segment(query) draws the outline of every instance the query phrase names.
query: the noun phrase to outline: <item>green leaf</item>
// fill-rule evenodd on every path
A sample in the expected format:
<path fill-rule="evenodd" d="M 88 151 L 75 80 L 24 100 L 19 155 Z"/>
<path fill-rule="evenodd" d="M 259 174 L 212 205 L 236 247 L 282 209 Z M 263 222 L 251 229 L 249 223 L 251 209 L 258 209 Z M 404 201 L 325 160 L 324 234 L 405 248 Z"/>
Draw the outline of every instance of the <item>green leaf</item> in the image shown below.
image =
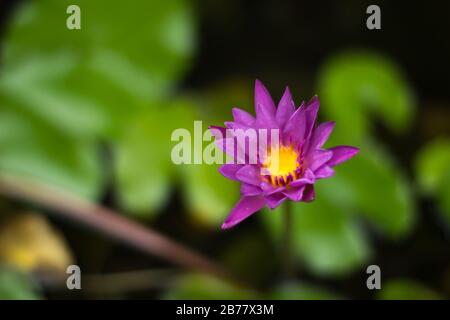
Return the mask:
<path fill-rule="evenodd" d="M 325 114 L 337 123 L 336 131 L 338 136 L 345 139 L 346 143 L 357 143 L 370 132 L 371 125 L 370 120 L 371 113 L 379 116 L 388 127 L 397 131 L 403 130 L 409 125 L 414 114 L 414 102 L 413 95 L 402 74 L 395 64 L 385 57 L 374 53 L 359 51 L 348 51 L 335 56 L 325 62 L 319 76 L 319 94 Z"/>
<path fill-rule="evenodd" d="M 444 175 L 445 178 L 440 188 L 437 193 L 438 200 L 441 207 L 443 211 L 444 216 L 447 220 L 449 225 L 450 225 L 450 168 Z"/>
<path fill-rule="evenodd" d="M 72 192 L 89 199 L 96 199 L 99 195 L 102 182 L 99 153 L 93 144 L 86 141 L 78 141 L 74 139 L 60 134 L 57 130 L 46 126 L 40 121 L 31 116 L 25 116 L 12 109 L 0 104 L 0 126 L 5 129 L 0 132 L 0 172 L 4 172 L 31 177 Z"/>
<path fill-rule="evenodd" d="M 200 274 L 188 274 L 178 278 L 163 295 L 162 299 L 177 300 L 187 299 L 190 300 L 235 300 L 258 299 L 258 294 L 248 289 L 241 288 L 213 277 Z"/>
<path fill-rule="evenodd" d="M 395 167 L 389 155 L 380 147 L 374 144 L 367 144 L 361 150 L 357 156 L 348 162 L 336 168 L 338 179 L 344 180 L 343 184 L 350 186 L 354 201 L 351 205 L 355 208 L 358 213 L 367 218 L 378 228 L 387 235 L 393 238 L 397 238 L 405 234 L 410 231 L 415 220 L 415 209 L 410 187 L 400 170 Z M 329 190 L 330 194 L 334 190 Z"/>
<path fill-rule="evenodd" d="M 421 284 L 411 280 L 403 279 L 397 279 L 395 280 L 391 280 L 385 284 L 383 284 L 381 289 L 382 290 L 378 291 L 377 298 L 383 300 L 440 300 L 445 298 L 433 290 Z"/>
<path fill-rule="evenodd" d="M 131 212 L 146 215 L 156 212 L 167 202 L 175 170 L 171 157 L 171 135 L 173 130 L 179 127 L 184 127 L 193 123 L 192 105 L 182 102 L 176 102 L 172 104 L 164 103 L 154 105 L 140 113 L 129 122 L 118 139 L 116 146 L 116 159 L 117 181 L 119 193 L 119 200 L 124 208 Z"/>
<path fill-rule="evenodd" d="M 360 148 L 360 152 L 352 161 L 336 168 L 338 180 L 351 195 L 343 199 L 334 196 L 334 200 L 367 218 L 386 234 L 394 238 L 405 235 L 411 228 L 415 219 L 415 209 L 409 183 L 405 177 L 404 170 L 398 167 L 391 155 L 382 148 L 371 135 L 372 131 L 372 115 L 378 116 L 387 127 L 397 132 L 405 131 L 414 115 L 415 106 L 412 91 L 400 71 L 393 62 L 381 55 L 362 51 L 348 51 L 333 57 L 324 64 L 319 77 L 319 93 L 323 114 L 336 121 L 336 127 L 327 145 L 354 145 Z M 330 195 L 341 188 L 337 185 L 333 190 L 329 190 Z"/>
<path fill-rule="evenodd" d="M 311 272 L 325 276 L 345 274 L 361 266 L 370 256 L 370 250 L 362 232 L 356 222 L 343 207 L 340 207 L 328 198 L 327 194 L 319 184 L 316 189 L 317 199 L 310 203 L 292 203 L 293 217 L 293 234 L 295 254 Z M 265 219 L 266 225 L 277 239 L 281 239 L 283 230 L 283 217 L 282 206 L 280 209 L 270 212 L 266 211 L 261 214 Z M 280 247 L 284 244 L 278 241 Z"/>
<path fill-rule="evenodd" d="M 4 266 L 0 266 L 0 300 L 31 300 L 40 299 L 40 295 L 38 293 L 37 287 L 35 283 L 30 276 L 17 270 L 7 266 L 2 265 Z"/>
<path fill-rule="evenodd" d="M 445 174 L 450 168 L 450 140 L 446 138 L 440 138 L 428 144 L 416 155 L 415 164 L 415 172 L 419 185 L 424 192 L 433 193 L 437 191 L 446 180 Z"/>
<path fill-rule="evenodd" d="M 101 138 L 107 141 L 112 137 L 117 139 L 135 116 L 152 105 L 157 105 L 171 94 L 176 82 L 187 68 L 195 43 L 193 13 L 189 4 L 183 0 L 155 1 L 137 1 L 133 6 L 123 3 L 112 4 L 107 0 L 89 1 L 50 0 L 38 2 L 27 1 L 17 8 L 2 45 L 2 72 L 0 76 L 0 125 L 8 131 L 0 133 L 0 170 L 31 176 L 92 199 L 98 197 L 103 182 L 98 147 Z M 165 173 L 157 171 L 151 177 L 152 185 L 136 179 L 136 184 L 124 182 L 130 189 L 127 199 L 135 204 L 133 208 L 142 207 L 142 198 L 150 193 L 150 203 L 158 202 L 167 189 Z M 81 8 L 81 30 L 66 29 L 67 7 L 74 4 Z M 123 162 L 134 162 L 124 156 Z"/>
<path fill-rule="evenodd" d="M 219 165 L 212 165 L 203 164 L 199 165 L 182 166 L 183 174 L 183 190 L 186 202 L 192 214 L 201 222 L 219 228 L 224 219 L 234 206 L 239 199 L 239 191 L 238 184 L 223 177 L 218 171 Z"/>
<path fill-rule="evenodd" d="M 67 133 L 76 136 L 114 134 L 126 117 L 145 102 L 159 100 L 170 92 L 175 82 L 182 74 L 194 49 L 195 42 L 193 14 L 185 0 L 154 1 L 139 1 L 132 6 L 125 3 L 112 4 L 105 0 L 92 1 L 84 0 L 50 0 L 22 3 L 8 30 L 4 46 L 3 76 L 0 81 L 0 90 L 7 94 L 24 108 Z M 74 4 L 81 8 L 81 30 L 70 30 L 66 27 L 67 7 Z"/>
<path fill-rule="evenodd" d="M 218 171 L 220 165 L 202 163 L 204 164 L 182 165 L 177 167 L 181 178 L 180 184 L 183 191 L 184 197 L 190 212 L 197 221 L 215 228 L 219 228 L 223 221 L 239 199 L 239 184 L 224 177 Z M 208 88 L 195 102 L 198 113 L 195 120 L 203 120 L 202 129 L 204 133 L 209 125 L 215 125 L 223 126 L 225 121 L 229 121 L 232 117 L 232 107 L 238 105 L 243 108 L 248 107 L 251 101 L 249 93 L 252 89 L 248 85 L 248 83 L 238 79 L 233 79 L 233 81 L 220 83 L 219 85 Z M 208 146 L 215 143 L 211 136 L 211 141 L 203 141 L 203 151 Z M 193 125 L 192 123 L 185 127 L 191 132 L 192 139 L 195 138 Z M 216 148 L 217 153 L 224 158 L 222 151 Z"/>
<path fill-rule="evenodd" d="M 450 225 L 450 140 L 444 138 L 440 138 L 428 144 L 417 154 L 414 167 L 416 178 L 421 189 L 425 193 L 429 195 L 433 195 L 437 198 L 439 203 L 442 208 L 444 215 Z"/>
<path fill-rule="evenodd" d="M 280 300 L 334 300 L 340 298 L 326 289 L 321 287 L 301 282 L 291 282 L 286 284 L 281 285 L 274 289 L 268 296 L 269 299 Z"/>

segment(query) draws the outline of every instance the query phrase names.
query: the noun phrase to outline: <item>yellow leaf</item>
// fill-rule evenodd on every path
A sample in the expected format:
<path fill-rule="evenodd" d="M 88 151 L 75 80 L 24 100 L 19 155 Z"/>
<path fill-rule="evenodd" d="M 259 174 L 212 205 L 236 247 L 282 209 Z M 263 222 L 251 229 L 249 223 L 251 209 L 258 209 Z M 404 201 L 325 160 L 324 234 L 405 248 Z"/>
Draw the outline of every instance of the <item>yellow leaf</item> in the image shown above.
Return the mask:
<path fill-rule="evenodd" d="M 53 228 L 44 216 L 34 213 L 16 214 L 0 226 L 0 260 L 6 263 L 11 264 L 25 271 L 42 270 L 51 270 L 65 272 L 67 266 L 73 264 L 73 257 L 67 244 L 61 233 Z"/>

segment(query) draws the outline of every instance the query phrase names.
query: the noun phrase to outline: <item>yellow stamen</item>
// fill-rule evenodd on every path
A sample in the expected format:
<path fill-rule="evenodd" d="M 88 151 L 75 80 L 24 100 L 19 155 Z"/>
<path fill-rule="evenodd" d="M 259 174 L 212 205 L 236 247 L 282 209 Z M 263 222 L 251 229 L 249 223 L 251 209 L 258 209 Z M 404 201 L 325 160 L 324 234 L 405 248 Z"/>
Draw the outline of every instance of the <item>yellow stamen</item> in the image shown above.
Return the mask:
<path fill-rule="evenodd" d="M 275 186 L 283 186 L 288 184 L 292 181 L 298 178 L 301 173 L 301 165 L 299 162 L 299 152 L 294 149 L 293 146 L 283 146 L 269 151 L 267 158 L 263 165 L 263 173 L 265 173 L 270 183 Z"/>

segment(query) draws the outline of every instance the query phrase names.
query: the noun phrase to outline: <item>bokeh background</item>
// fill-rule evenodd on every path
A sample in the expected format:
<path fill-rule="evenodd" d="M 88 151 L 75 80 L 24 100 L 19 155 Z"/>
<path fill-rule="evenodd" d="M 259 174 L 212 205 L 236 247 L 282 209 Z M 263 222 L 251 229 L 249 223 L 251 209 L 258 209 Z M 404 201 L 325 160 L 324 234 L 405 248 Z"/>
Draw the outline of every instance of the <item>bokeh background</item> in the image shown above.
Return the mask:
<path fill-rule="evenodd" d="M 1 0 L 0 13 L 0 299 L 199 298 L 352 299 L 445 299 L 450 297 L 450 79 L 449 2 L 440 1 L 376 1 L 381 8 L 382 29 L 370 31 L 366 27 L 368 1 L 338 1 L 136 0 L 129 2 L 58 0 Z M 179 127 L 193 130 L 193 120 L 202 120 L 204 127 L 231 119 L 231 107 L 238 106 L 253 111 L 253 85 L 256 78 L 263 80 L 277 101 L 288 84 L 298 105 L 317 93 L 321 101 L 320 120 L 337 120 L 336 128 L 328 145 L 347 144 L 361 147 L 360 155 L 338 168 L 335 177 L 319 182 L 314 203 L 294 203 L 293 232 L 294 273 L 287 277 L 283 270 L 283 232 L 280 211 L 262 211 L 230 231 L 220 231 L 222 221 L 239 197 L 238 185 L 220 176 L 215 165 L 175 166 L 170 160 L 172 130 Z M 82 269 L 82 291 L 66 289 L 66 268 L 75 263 Z M 381 266 L 382 290 L 368 290 L 366 268 L 372 264 Z M 66 29 L 67 7 L 72 3 L 81 7 L 81 30 Z"/>

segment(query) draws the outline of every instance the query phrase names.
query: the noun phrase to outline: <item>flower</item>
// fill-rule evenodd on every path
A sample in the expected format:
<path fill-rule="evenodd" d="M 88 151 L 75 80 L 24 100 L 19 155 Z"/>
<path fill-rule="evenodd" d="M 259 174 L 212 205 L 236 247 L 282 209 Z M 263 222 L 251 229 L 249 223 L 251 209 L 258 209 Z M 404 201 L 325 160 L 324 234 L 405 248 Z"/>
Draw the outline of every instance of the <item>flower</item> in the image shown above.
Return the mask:
<path fill-rule="evenodd" d="M 277 107 L 275 105 L 268 91 L 260 81 L 256 79 L 255 88 L 255 104 L 256 118 L 245 111 L 238 108 L 232 108 L 234 122 L 225 122 L 225 127 L 210 126 L 210 130 L 216 138 L 215 142 L 224 151 L 235 158 L 235 162 L 225 164 L 220 167 L 219 171 L 224 177 L 241 182 L 241 198 L 223 223 L 222 229 L 231 228 L 265 206 L 274 209 L 286 200 L 310 202 L 315 198 L 314 184 L 317 180 L 331 177 L 334 173 L 333 167 L 353 157 L 360 149 L 349 146 L 340 146 L 324 149 L 323 146 L 334 128 L 335 122 L 326 122 L 316 126 L 316 120 L 319 107 L 319 100 L 317 96 L 313 97 L 307 104 L 303 103 L 296 109 L 289 88 L 287 87 Z M 247 135 L 246 140 L 238 139 L 235 133 L 236 129 L 248 130 L 252 129 L 257 133 L 253 136 Z M 256 161 L 251 162 L 250 148 L 246 148 L 252 143 L 256 143 L 259 147 Z M 240 156 L 238 151 L 245 150 Z"/>

